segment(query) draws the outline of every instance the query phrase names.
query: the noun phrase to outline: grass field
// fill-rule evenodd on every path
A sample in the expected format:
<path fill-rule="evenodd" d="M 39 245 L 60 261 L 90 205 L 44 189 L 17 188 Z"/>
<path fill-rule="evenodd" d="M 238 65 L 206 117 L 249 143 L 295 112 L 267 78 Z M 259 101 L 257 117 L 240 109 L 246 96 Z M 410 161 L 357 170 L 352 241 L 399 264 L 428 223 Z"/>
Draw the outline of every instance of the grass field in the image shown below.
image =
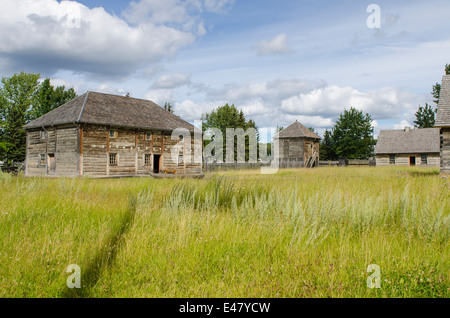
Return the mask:
<path fill-rule="evenodd" d="M 440 176 L 438 170 L 413 168 L 373 168 L 332 168 L 283 170 L 273 175 L 262 175 L 257 171 L 233 171 L 217 174 L 209 174 L 203 179 L 169 179 L 159 180 L 148 178 L 107 179 L 53 179 L 14 177 L 0 173 L 0 297 L 416 297 L 450 297 L 450 179 Z M 65 271 L 71 263 L 81 267 L 81 289 L 70 289 L 65 285 L 69 274 Z M 381 288 L 367 288 L 367 266 L 375 263 L 381 268 Z"/>

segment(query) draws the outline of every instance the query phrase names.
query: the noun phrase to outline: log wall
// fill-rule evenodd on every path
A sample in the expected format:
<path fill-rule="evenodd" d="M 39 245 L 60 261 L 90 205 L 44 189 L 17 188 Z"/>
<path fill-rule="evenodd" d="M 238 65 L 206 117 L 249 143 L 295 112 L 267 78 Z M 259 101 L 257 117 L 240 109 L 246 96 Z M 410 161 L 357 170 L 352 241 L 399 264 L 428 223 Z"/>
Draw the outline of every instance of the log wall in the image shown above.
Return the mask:
<path fill-rule="evenodd" d="M 442 128 L 441 131 L 441 145 L 440 168 L 442 173 L 450 173 L 450 128 Z"/>
<path fill-rule="evenodd" d="M 164 134 L 158 131 L 143 131 L 132 129 L 111 128 L 117 132 L 114 136 L 110 136 L 110 128 L 105 126 L 89 125 L 84 125 L 80 127 L 64 127 L 47 129 L 46 139 L 41 137 L 41 131 L 27 131 L 27 157 L 26 174 L 30 176 L 43 176 L 47 175 L 64 176 L 123 176 L 149 174 L 153 172 L 153 164 L 154 154 L 161 155 L 160 164 L 160 172 L 164 173 L 166 169 L 177 174 L 201 174 L 202 170 L 201 158 L 203 150 L 194 151 L 194 140 L 187 138 L 179 145 L 179 155 L 172 156 L 172 150 L 181 140 L 171 140 L 171 134 L 167 132 Z M 191 148 L 191 160 L 186 160 L 186 145 L 188 141 Z M 116 154 L 116 164 L 110 164 L 110 154 Z M 48 168 L 47 161 L 52 161 L 54 157 L 54 170 Z M 40 154 L 45 155 L 45 164 L 40 164 Z M 146 165 L 145 160 L 146 154 L 150 160 Z M 193 162 L 194 156 L 196 156 L 198 163 Z M 152 134 L 150 138 L 146 138 L 148 133 Z"/>
<path fill-rule="evenodd" d="M 422 163 L 421 154 L 399 154 L 395 155 L 395 166 L 406 166 L 410 166 L 410 157 L 415 155 L 416 161 L 416 166 L 433 167 L 439 167 L 440 162 L 440 158 L 438 153 L 434 154 L 427 154 L 427 164 Z M 390 155 L 376 155 L 376 166 L 394 166 L 390 164 Z"/>
<path fill-rule="evenodd" d="M 78 160 L 77 127 L 61 127 L 57 128 L 46 128 L 46 137 L 42 139 L 42 133 L 43 129 L 27 132 L 27 149 L 26 170 L 25 174 L 29 176 L 43 176 L 47 175 L 62 176 L 66 176 L 77 175 L 78 171 Z M 50 170 L 49 154 L 54 157 L 54 170 Z M 40 156 L 43 155 L 45 160 L 41 163 Z"/>

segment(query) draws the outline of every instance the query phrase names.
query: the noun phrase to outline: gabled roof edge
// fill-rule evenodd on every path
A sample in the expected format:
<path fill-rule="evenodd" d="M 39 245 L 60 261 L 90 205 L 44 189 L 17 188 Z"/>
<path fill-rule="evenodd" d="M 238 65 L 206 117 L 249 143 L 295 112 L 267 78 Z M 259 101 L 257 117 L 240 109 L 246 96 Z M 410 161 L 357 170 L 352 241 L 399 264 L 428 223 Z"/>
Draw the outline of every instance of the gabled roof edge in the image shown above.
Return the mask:
<path fill-rule="evenodd" d="M 83 103 L 80 113 L 78 118 L 77 123 L 80 123 L 81 121 L 82 116 L 87 102 L 89 95 L 90 92 L 88 91 L 86 94 L 86 96 Z"/>

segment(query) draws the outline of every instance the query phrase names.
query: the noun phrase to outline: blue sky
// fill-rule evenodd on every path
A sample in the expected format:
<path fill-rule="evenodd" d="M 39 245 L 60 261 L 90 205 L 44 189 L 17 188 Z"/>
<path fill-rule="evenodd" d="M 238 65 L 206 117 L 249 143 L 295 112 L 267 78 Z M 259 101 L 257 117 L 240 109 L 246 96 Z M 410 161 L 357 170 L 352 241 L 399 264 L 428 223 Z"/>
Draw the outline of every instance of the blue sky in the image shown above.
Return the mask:
<path fill-rule="evenodd" d="M 450 2 L 445 0 L 417 1 L 382 1 L 338 0 L 334 1 L 202 0 L 146 0 L 124 1 L 90 0 L 68 1 L 44 0 L 1 0 L 0 7 L 0 69 L 2 77 L 23 71 L 41 73 L 42 77 L 50 77 L 54 84 L 74 87 L 80 95 L 88 90 L 119 94 L 129 93 L 134 97 L 149 99 L 161 104 L 171 101 L 177 115 L 191 122 L 200 119 L 200 115 L 226 103 L 233 103 L 260 127 L 287 126 L 296 119 L 320 132 L 330 128 L 344 108 L 352 106 L 371 114 L 377 135 L 380 129 L 398 129 L 411 124 L 419 104 L 432 103 L 430 92 L 433 84 L 441 80 L 445 64 L 450 62 Z M 368 29 L 366 21 L 370 14 L 365 10 L 372 2 L 381 8 L 381 29 Z"/>

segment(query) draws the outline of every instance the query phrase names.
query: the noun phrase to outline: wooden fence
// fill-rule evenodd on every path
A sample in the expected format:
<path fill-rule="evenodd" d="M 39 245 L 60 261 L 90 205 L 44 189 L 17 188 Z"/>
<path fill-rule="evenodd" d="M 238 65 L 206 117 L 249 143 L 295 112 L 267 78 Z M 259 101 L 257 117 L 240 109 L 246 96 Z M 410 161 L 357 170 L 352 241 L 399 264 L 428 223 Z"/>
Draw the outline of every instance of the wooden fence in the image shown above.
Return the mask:
<path fill-rule="evenodd" d="M 214 163 L 203 162 L 203 171 L 206 172 L 219 171 L 236 170 L 240 170 L 259 169 L 264 166 L 268 167 L 271 164 L 257 163 Z M 319 167 L 334 166 L 334 167 L 357 166 L 375 166 L 375 160 L 373 159 L 359 160 L 361 159 L 341 159 L 338 161 L 319 161 Z M 293 168 L 303 168 L 305 163 L 297 161 L 282 161 L 278 164 L 280 169 Z"/>

